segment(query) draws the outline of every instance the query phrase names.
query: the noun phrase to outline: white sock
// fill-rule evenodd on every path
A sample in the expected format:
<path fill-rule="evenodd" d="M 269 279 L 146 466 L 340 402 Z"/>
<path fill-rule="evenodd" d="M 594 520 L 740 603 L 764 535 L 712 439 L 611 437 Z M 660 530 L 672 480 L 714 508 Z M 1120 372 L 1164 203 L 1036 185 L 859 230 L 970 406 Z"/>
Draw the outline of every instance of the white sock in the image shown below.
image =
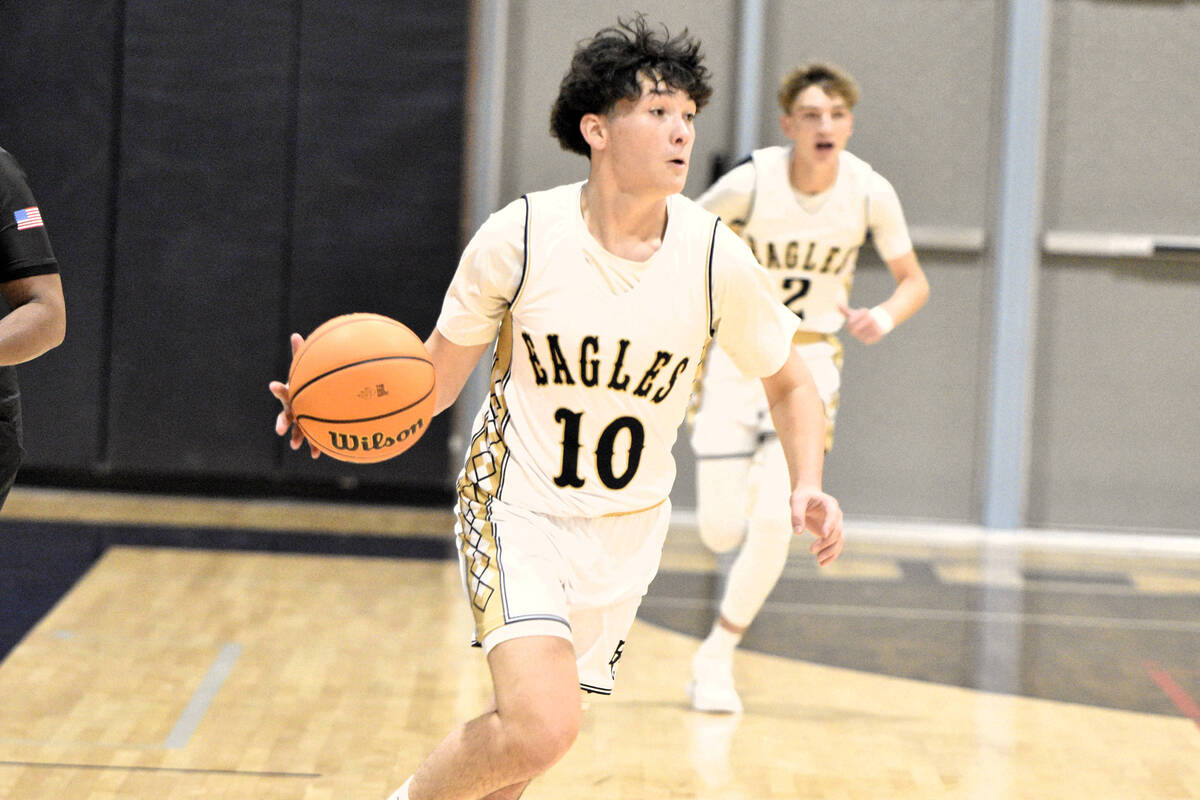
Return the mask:
<path fill-rule="evenodd" d="M 735 650 L 742 638 L 742 634 L 732 632 L 717 622 L 708 636 L 699 648 L 699 652 L 705 657 L 727 660 L 731 659 Z"/>
<path fill-rule="evenodd" d="M 387 800 L 409 800 L 409 794 L 408 790 L 412 780 L 411 776 L 403 785 L 387 798 Z"/>

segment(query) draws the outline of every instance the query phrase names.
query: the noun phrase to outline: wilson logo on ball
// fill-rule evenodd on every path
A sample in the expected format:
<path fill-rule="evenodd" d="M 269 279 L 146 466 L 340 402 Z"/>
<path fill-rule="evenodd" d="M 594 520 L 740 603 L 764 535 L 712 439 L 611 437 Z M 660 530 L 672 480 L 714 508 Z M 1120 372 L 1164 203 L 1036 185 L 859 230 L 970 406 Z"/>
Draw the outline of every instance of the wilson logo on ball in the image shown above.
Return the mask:
<path fill-rule="evenodd" d="M 369 435 L 350 435 L 332 430 L 327 431 L 330 437 L 330 446 L 339 451 L 346 453 L 358 451 L 366 452 L 384 450 L 403 442 L 411 436 L 419 437 L 423 433 L 424 421 L 419 419 L 411 426 L 393 435 L 380 432 L 376 432 Z"/>

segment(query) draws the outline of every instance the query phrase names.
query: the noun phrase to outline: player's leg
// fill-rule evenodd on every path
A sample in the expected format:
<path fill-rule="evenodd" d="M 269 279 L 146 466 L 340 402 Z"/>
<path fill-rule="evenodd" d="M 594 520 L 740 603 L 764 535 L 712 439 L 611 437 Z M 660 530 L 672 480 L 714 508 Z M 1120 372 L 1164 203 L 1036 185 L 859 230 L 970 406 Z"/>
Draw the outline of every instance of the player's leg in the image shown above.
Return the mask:
<path fill-rule="evenodd" d="M 693 660 L 692 704 L 697 710 L 737 713 L 743 708 L 733 680 L 732 667 L 733 653 L 777 582 L 785 566 L 792 538 L 789 501 L 790 483 L 782 448 L 777 437 L 767 436 L 757 451 L 748 479 L 750 503 L 745 541 L 731 567 L 716 622 Z M 831 446 L 840 382 L 841 350 L 834 339 L 800 347 L 815 380 L 825 408 L 827 428 L 826 450 Z"/>
<path fill-rule="evenodd" d="M 580 721 L 579 679 L 564 588 L 564 561 L 553 543 L 561 533 L 549 518 L 494 500 L 481 504 L 465 492 L 460 499 L 456 528 L 464 588 L 475 618 L 476 638 L 487 655 L 494 686 L 493 708 L 452 732 L 418 768 L 407 784 L 395 793 L 396 800 L 479 800 L 495 793 L 497 798 L 518 797 L 523 785 L 558 760 L 574 740 Z"/>
<path fill-rule="evenodd" d="M 479 800 L 486 797 L 517 798 L 527 783 L 565 755 L 578 734 L 582 714 L 574 649 L 570 641 L 559 636 L 533 636 L 510 639 L 495 646 L 487 656 L 495 689 L 496 708 L 464 724 L 444 739 L 417 769 L 408 786 L 408 800 Z"/>
<path fill-rule="evenodd" d="M 758 439 L 758 419 L 765 410 L 765 398 L 758 382 L 728 381 L 705 382 L 705 393 L 693 423 L 691 442 L 696 458 L 697 513 L 700 538 L 708 548 L 717 553 L 729 552 L 743 542 L 747 527 L 749 476 Z M 699 710 L 740 710 L 733 688 L 731 666 L 732 652 L 740 635 L 730 632 L 719 617 L 693 657 L 691 675 L 686 687 L 693 706 Z"/>
<path fill-rule="evenodd" d="M 746 531 L 747 516 L 746 505 L 747 478 L 752 464 L 751 454 L 747 452 L 727 455 L 696 456 L 697 520 L 700 538 L 709 549 L 716 553 L 724 553 L 741 544 Z"/>
<path fill-rule="evenodd" d="M 780 445 L 776 437 L 769 437 L 762 446 L 749 473 L 753 489 L 745 540 L 730 568 L 716 621 L 693 658 L 690 692 L 693 709 L 704 711 L 736 713 L 742 711 L 742 702 L 736 690 L 732 670 L 734 653 L 743 635 L 776 583 L 785 565 L 792 535 L 788 510 L 790 487 Z"/>
<path fill-rule="evenodd" d="M 720 622 L 739 637 L 752 622 L 783 571 L 793 535 L 790 519 L 790 485 L 785 457 L 778 437 L 771 436 L 766 439 L 761 447 L 751 474 L 755 488 L 748 523 L 746 540 L 731 568 L 720 610 Z"/>
<path fill-rule="evenodd" d="M 744 379 L 720 347 L 713 347 L 708 355 L 704 378 L 700 385 L 696 410 L 692 417 L 690 442 L 696 458 L 697 516 L 701 540 L 714 552 L 725 552 L 739 545 L 745 533 L 746 511 L 745 493 L 747 473 L 758 441 L 757 430 L 759 420 L 767 407 L 760 381 Z"/>

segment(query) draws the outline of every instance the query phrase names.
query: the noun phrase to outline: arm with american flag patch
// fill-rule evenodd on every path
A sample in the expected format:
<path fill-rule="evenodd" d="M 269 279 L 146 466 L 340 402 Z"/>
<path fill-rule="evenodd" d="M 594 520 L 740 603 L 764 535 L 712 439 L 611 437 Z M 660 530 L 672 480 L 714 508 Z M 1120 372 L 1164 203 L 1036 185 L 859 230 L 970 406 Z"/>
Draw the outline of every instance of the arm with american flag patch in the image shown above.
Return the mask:
<path fill-rule="evenodd" d="M 65 305 L 57 260 L 54 256 L 40 211 L 21 166 L 7 151 L 0 148 L 0 292 L 11 311 L 0 320 L 0 366 L 23 363 L 43 354 L 64 341 L 66 324 Z"/>

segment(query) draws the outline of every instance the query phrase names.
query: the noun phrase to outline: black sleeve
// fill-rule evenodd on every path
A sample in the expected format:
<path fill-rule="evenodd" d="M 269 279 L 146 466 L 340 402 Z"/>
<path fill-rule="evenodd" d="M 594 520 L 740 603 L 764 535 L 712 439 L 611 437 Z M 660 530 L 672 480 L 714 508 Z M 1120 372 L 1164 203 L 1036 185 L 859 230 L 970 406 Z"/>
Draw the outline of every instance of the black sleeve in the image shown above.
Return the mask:
<path fill-rule="evenodd" d="M 36 202 L 20 166 L 8 152 L 0 148 L 0 283 L 36 275 L 58 273 L 58 265 Z"/>

